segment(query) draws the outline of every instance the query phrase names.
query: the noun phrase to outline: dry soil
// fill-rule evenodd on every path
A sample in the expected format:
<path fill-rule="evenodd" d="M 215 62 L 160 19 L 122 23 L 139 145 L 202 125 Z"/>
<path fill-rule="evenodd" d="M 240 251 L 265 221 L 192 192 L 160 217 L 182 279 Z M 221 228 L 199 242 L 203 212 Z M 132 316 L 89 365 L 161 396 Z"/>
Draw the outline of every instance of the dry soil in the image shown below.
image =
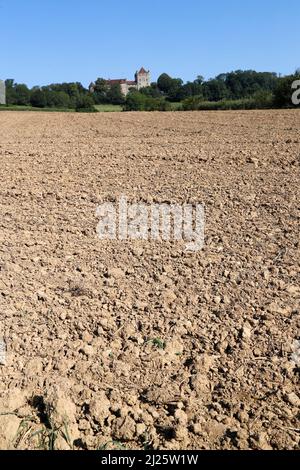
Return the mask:
<path fill-rule="evenodd" d="M 7 346 L 7 361 L 0 368 L 0 448 L 34 449 L 41 447 L 88 449 L 111 448 L 144 449 L 299 449 L 299 297 L 299 217 L 300 111 L 279 111 L 73 114 L 4 112 L 0 113 L 0 241 L 0 335 Z M 116 202 L 122 193 L 132 202 L 204 203 L 206 213 L 205 247 L 197 253 L 186 253 L 182 242 L 102 241 L 96 235 L 96 208 L 101 202 Z"/>

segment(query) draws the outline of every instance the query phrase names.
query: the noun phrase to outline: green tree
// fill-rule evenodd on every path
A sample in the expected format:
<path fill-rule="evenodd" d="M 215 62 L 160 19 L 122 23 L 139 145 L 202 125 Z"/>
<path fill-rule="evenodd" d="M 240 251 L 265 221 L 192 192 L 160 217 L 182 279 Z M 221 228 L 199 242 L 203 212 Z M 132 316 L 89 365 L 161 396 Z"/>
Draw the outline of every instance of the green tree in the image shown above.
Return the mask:
<path fill-rule="evenodd" d="M 90 96 L 86 95 L 81 95 L 78 99 L 75 108 L 77 112 L 96 112 L 96 110 L 94 106 L 94 101 Z"/>
<path fill-rule="evenodd" d="M 168 75 L 169 74 L 164 73 L 163 74 L 162 73 L 158 79 L 157 84 L 157 85 L 160 91 L 166 95 L 170 101 L 180 101 L 181 98 L 182 100 L 182 93 L 181 95 L 182 90 L 183 82 L 181 79 L 177 78 L 173 78 Z"/>
<path fill-rule="evenodd" d="M 70 97 L 66 92 L 62 91 L 53 91 L 45 90 L 44 93 L 45 93 L 46 101 L 48 107 L 61 108 L 71 108 L 72 106 L 71 98 Z"/>
<path fill-rule="evenodd" d="M 95 83 L 94 88 L 94 99 L 96 104 L 98 104 L 107 103 L 108 97 L 109 87 L 106 80 L 102 78 L 98 78 Z"/>
<path fill-rule="evenodd" d="M 43 108 L 47 106 L 47 102 L 45 92 L 38 88 L 32 91 L 30 98 L 30 104 L 34 107 L 36 107 Z"/>
<path fill-rule="evenodd" d="M 124 108 L 125 111 L 141 111 L 145 110 L 145 108 L 147 97 L 144 93 L 139 92 L 135 90 L 133 90 L 127 95 Z"/>
<path fill-rule="evenodd" d="M 202 75 L 198 75 L 195 81 L 193 82 L 199 85 L 202 85 L 204 82 L 204 77 Z"/>
<path fill-rule="evenodd" d="M 107 94 L 107 102 L 113 104 L 120 105 L 124 104 L 125 100 L 124 96 L 121 90 L 121 87 L 119 83 L 113 83 L 109 88 L 109 90 Z"/>
<path fill-rule="evenodd" d="M 143 88 L 139 91 L 143 94 L 154 98 L 158 98 L 162 96 L 161 92 L 156 83 L 152 83 L 151 86 Z"/>
<path fill-rule="evenodd" d="M 124 111 L 166 111 L 170 109 L 170 104 L 163 98 L 156 98 L 148 96 L 140 91 L 134 90 L 127 95 L 124 107 Z"/>
<path fill-rule="evenodd" d="M 173 85 L 173 80 L 168 74 L 164 73 L 160 75 L 157 81 L 157 85 L 160 91 L 168 95 Z"/>
<path fill-rule="evenodd" d="M 67 94 L 69 96 L 70 100 L 70 107 L 75 108 L 78 101 L 82 96 L 87 96 L 89 95 L 89 91 L 85 88 L 83 86 L 80 82 L 71 82 L 69 83 L 55 84 L 51 84 L 46 87 L 43 87 L 43 91 L 46 91 L 51 93 L 54 92 L 63 92 Z"/>
<path fill-rule="evenodd" d="M 12 104 L 21 105 L 29 105 L 30 101 L 30 91 L 26 85 L 24 84 L 17 84 L 15 85 L 14 86 L 14 90 L 15 102 Z"/>
<path fill-rule="evenodd" d="M 226 74 L 225 83 L 229 91 L 231 99 L 238 99 L 252 96 L 255 93 L 261 90 L 272 91 L 275 89 L 278 79 L 277 75 L 275 73 L 265 72 L 258 72 L 251 70 L 242 71 L 240 70 Z"/>
<path fill-rule="evenodd" d="M 14 86 L 14 79 L 7 79 L 6 81 L 5 79 L 6 91 L 6 103 L 9 104 L 15 104 L 16 102 L 16 94 Z"/>
<path fill-rule="evenodd" d="M 224 81 L 222 80 L 213 79 L 204 83 L 203 88 L 203 94 L 206 99 L 210 101 L 219 101 L 223 99 L 225 99 L 229 97 L 229 92 L 227 87 Z"/>

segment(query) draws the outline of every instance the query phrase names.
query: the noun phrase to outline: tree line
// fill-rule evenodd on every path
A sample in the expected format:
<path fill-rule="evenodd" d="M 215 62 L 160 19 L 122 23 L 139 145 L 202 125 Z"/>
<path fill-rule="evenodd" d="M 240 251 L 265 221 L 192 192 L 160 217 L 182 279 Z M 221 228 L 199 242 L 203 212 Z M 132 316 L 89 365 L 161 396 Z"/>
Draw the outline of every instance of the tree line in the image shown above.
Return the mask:
<path fill-rule="evenodd" d="M 212 79 L 205 81 L 203 77 L 199 76 L 192 82 L 185 83 L 179 78 L 173 78 L 165 73 L 159 77 L 157 83 L 153 83 L 150 87 L 138 91 L 134 90 L 128 96 L 125 105 L 126 110 L 136 109 L 144 106 L 145 111 L 149 105 L 149 97 L 159 109 L 165 108 L 169 110 L 171 103 L 181 103 L 178 109 L 187 110 L 248 109 L 261 109 L 293 107 L 292 98 L 292 83 L 300 79 L 300 70 L 289 76 L 281 77 L 275 73 L 237 70 L 239 71 L 221 74 Z"/>
<path fill-rule="evenodd" d="M 200 74 L 195 80 L 184 83 L 182 79 L 172 77 L 166 73 L 161 74 L 156 82 L 138 91 L 133 87 L 125 98 L 118 83 L 109 86 L 104 78 L 98 78 L 93 86 L 93 90 L 85 88 L 80 82 L 56 84 L 40 87 L 34 87 L 30 89 L 24 84 L 19 84 L 12 80 L 6 80 L 7 105 L 32 106 L 38 108 L 76 109 L 78 111 L 93 111 L 96 104 L 111 104 L 122 105 L 125 110 L 165 110 L 174 109 L 171 103 L 180 103 L 179 109 L 187 110 L 200 109 L 244 109 L 282 107 L 292 107 L 292 83 L 300 77 L 300 70 L 291 75 L 282 77 L 275 73 L 269 72 L 258 72 L 251 70 L 238 70 L 233 72 L 220 74 L 214 78 L 205 81 Z"/>
<path fill-rule="evenodd" d="M 10 79 L 5 81 L 6 87 L 6 97 L 7 105 L 28 106 L 39 108 L 77 109 L 88 109 L 92 110 L 95 103 L 93 98 L 85 87 L 81 83 L 77 82 L 71 83 L 53 84 L 41 87 L 34 87 L 30 89 L 24 84 L 17 84 L 14 80 Z"/>

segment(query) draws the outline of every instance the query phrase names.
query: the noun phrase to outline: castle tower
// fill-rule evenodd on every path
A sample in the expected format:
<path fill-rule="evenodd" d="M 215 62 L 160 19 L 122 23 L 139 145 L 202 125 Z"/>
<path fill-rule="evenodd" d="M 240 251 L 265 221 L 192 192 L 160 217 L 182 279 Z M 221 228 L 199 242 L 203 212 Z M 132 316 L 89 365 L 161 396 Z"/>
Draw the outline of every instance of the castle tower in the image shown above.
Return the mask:
<path fill-rule="evenodd" d="M 150 77 L 150 71 L 146 71 L 143 67 L 139 70 L 141 71 L 136 72 L 135 79 L 136 77 L 137 88 L 138 90 L 142 88 L 144 88 L 150 86 L 151 82 Z"/>

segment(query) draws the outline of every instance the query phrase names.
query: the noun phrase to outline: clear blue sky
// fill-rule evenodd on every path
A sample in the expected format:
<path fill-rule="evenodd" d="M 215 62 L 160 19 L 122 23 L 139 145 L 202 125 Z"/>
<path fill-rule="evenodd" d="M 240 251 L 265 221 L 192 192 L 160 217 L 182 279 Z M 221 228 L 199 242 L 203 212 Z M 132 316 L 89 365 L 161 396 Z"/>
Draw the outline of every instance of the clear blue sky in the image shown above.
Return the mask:
<path fill-rule="evenodd" d="M 223 72 L 239 69 L 254 69 L 260 71 L 274 71 L 284 74 L 293 73 L 300 64 L 300 0 L 214 0 L 146 0 L 104 0 L 0 0 L 0 75 L 2 79 L 13 78 L 20 83 L 26 83 L 30 86 L 66 81 L 81 81 L 85 86 L 98 77 L 132 79 L 134 71 L 142 66 L 151 70 L 153 81 L 163 72 L 192 81 L 198 74 L 208 78 Z"/>

